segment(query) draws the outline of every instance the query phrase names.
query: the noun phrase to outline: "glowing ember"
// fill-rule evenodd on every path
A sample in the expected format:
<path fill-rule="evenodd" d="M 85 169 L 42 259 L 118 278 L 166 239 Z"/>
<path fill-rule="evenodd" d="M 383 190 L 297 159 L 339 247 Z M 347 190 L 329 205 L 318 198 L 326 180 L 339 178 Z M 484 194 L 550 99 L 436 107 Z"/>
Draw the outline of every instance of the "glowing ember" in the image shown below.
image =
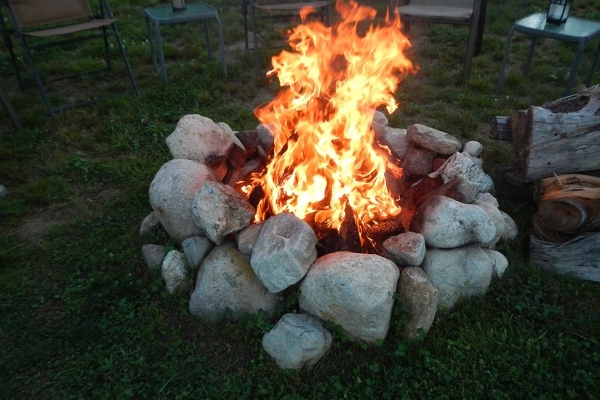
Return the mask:
<path fill-rule="evenodd" d="M 330 28 L 318 22 L 305 22 L 291 31 L 288 42 L 294 52 L 284 51 L 272 59 L 273 67 L 269 74 L 278 76 L 282 90 L 272 102 L 256 111 L 257 118 L 275 134 L 274 155 L 265 173 L 254 182 L 262 187 L 265 196 L 258 206 L 257 220 L 286 211 L 322 227 L 339 229 L 346 215 L 347 204 L 351 207 L 360 232 L 380 220 L 396 216 L 402 211 L 387 189 L 385 175 L 390 170 L 400 173 L 399 168 L 389 165 L 387 156 L 376 143 L 371 125 L 375 109 L 384 105 L 390 114 L 398 107 L 393 95 L 402 77 L 416 69 L 402 52 L 411 44 L 401 32 L 399 19 L 388 17 L 382 26 L 374 26 L 375 10 L 350 1 L 337 0 L 336 8 L 343 20 Z M 361 35 L 357 30 L 365 20 L 369 25 Z"/>

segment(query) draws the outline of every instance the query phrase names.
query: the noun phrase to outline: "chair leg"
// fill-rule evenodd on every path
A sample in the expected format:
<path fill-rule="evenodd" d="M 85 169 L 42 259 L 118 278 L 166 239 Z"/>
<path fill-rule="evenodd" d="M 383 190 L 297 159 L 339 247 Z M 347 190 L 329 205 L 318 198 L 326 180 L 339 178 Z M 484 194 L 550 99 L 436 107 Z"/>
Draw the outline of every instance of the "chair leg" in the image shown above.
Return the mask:
<path fill-rule="evenodd" d="M 470 76 L 470 72 L 473 58 L 475 53 L 478 33 L 478 28 L 477 21 L 473 21 L 473 22 L 470 26 L 467 51 L 465 62 L 463 69 L 463 72 L 461 84 L 464 85 L 466 84 Z"/>
<path fill-rule="evenodd" d="M 3 18 L 0 13 L 0 27 L 2 31 L 3 40 L 6 47 L 9 53 L 11 60 L 18 82 L 20 90 L 23 91 L 24 89 L 24 84 L 23 84 L 19 68 L 17 63 L 17 59 L 14 53 L 13 42 L 12 44 L 11 34 L 9 33 Z"/>
<path fill-rule="evenodd" d="M 14 125 L 17 129 L 21 129 L 22 127 L 19 119 L 16 113 L 8 99 L 4 91 L 0 87 L 0 100 L 2 103 L 5 109 L 9 115 Z"/>
<path fill-rule="evenodd" d="M 34 62 L 32 55 L 24 37 L 21 36 L 20 39 L 25 53 L 25 57 L 30 70 L 34 76 L 35 81 L 41 96 L 44 104 L 47 110 L 49 116 L 54 116 L 54 110 L 49 101 L 46 92 L 45 87 Z"/>
<path fill-rule="evenodd" d="M 255 10 L 253 0 L 250 0 L 251 22 L 251 26 L 253 34 L 254 52 L 255 64 L 257 75 L 261 75 L 258 44 L 258 38 L 256 30 L 256 21 Z"/>
<path fill-rule="evenodd" d="M 245 48 L 246 52 L 249 48 L 248 25 L 247 16 L 248 11 L 248 7 L 247 0 L 242 0 L 242 8 L 243 22 L 244 30 Z"/>
<path fill-rule="evenodd" d="M 133 93 L 138 96 L 139 90 L 130 64 L 127 56 L 124 49 L 120 35 L 117 28 L 114 22 L 111 26 L 115 39 L 118 45 L 121 57 L 125 65 L 127 72 L 132 88 Z"/>
<path fill-rule="evenodd" d="M 474 55 L 479 56 L 481 52 L 483 44 L 483 35 L 485 26 L 487 11 L 487 6 L 488 0 L 481 0 L 479 4 L 479 10 L 477 30 L 478 33 L 475 47 L 475 51 Z"/>
<path fill-rule="evenodd" d="M 111 60 L 110 56 L 108 39 L 108 35 L 106 27 L 102 27 L 104 44 L 105 48 L 105 55 L 106 65 L 108 70 L 111 70 L 112 66 L 111 65 Z"/>

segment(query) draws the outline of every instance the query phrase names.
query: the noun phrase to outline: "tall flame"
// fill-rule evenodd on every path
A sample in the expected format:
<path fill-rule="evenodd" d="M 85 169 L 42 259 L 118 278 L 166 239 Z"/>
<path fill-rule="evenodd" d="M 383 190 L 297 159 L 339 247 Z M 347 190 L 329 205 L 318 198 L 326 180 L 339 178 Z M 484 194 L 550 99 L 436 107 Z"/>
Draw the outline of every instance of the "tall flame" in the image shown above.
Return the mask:
<path fill-rule="evenodd" d="M 351 1 L 337 0 L 336 8 L 342 21 L 330 27 L 318 22 L 306 22 L 292 29 L 288 41 L 293 51 L 284 51 L 272 58 L 273 69 L 268 74 L 277 75 L 282 89 L 273 101 L 255 111 L 259 120 L 268 127 L 275 136 L 274 155 L 267 167 L 265 174 L 259 178 L 265 196 L 258 208 L 257 219 L 264 219 L 268 213 L 276 214 L 287 211 L 302 219 L 308 219 L 323 227 L 339 229 L 345 217 L 348 204 L 361 231 L 371 223 L 398 215 L 401 210 L 387 188 L 385 174 L 389 168 L 388 159 L 381 148 L 375 145 L 375 137 L 371 126 L 375 108 L 384 105 L 390 114 L 398 107 L 393 95 L 402 78 L 416 69 L 402 52 L 411 44 L 402 33 L 399 18 L 387 17 L 383 26 L 374 26 L 375 10 Z M 363 21 L 369 22 L 362 35 L 357 32 Z"/>

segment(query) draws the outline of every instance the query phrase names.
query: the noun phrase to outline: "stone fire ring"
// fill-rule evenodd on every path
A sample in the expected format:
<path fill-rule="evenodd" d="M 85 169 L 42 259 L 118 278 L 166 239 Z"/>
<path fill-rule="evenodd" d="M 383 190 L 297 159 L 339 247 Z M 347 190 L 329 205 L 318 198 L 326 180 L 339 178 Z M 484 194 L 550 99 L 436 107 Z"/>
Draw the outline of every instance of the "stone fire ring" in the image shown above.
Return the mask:
<path fill-rule="evenodd" d="M 215 323 L 225 316 L 234 320 L 246 314 L 262 311 L 279 322 L 263 337 L 263 348 L 281 368 L 302 369 L 316 364 L 331 347 L 332 337 L 325 327 L 327 323 L 337 324 L 352 339 L 369 343 L 385 339 L 389 328 L 394 302 L 399 301 L 409 313 L 403 334 L 412 340 L 428 332 L 438 310 L 450 311 L 461 298 L 485 294 L 493 278 L 500 278 L 508 266 L 507 257 L 494 249 L 499 240 L 512 240 L 518 235 L 516 224 L 509 215 L 501 211 L 493 194 L 493 181 L 482 169 L 483 146 L 474 140 L 463 144 L 450 134 L 419 124 L 412 125 L 405 129 L 389 127 L 384 114 L 376 112 L 372 127 L 380 144 L 387 146 L 411 183 L 409 191 L 416 207 L 404 231 L 383 240 L 381 254 L 366 254 L 348 251 L 337 251 L 318 256 L 318 238 L 309 224 L 290 213 L 279 214 L 259 223 L 252 223 L 256 211 L 250 202 L 230 185 L 262 168 L 273 145 L 273 137 L 266 126 L 259 125 L 256 130 L 235 132 L 226 124 L 196 114 L 183 116 L 166 142 L 172 156 L 157 172 L 149 187 L 149 200 L 153 211 L 140 223 L 140 237 L 155 229 L 164 229 L 179 247 L 166 253 L 165 244 L 143 244 L 142 255 L 151 273 L 161 275 L 168 293 L 189 297 L 189 311 L 196 316 Z M 298 310 L 294 313 L 278 315 L 284 293 L 299 291 Z"/>

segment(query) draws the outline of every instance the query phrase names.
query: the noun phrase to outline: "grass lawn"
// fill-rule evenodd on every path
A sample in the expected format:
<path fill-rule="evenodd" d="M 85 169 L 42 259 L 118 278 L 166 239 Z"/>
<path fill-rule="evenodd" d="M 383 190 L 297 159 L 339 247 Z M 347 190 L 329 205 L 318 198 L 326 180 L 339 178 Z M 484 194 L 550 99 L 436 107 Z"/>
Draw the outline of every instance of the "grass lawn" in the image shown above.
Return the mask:
<path fill-rule="evenodd" d="M 225 78 L 216 59 L 208 61 L 201 23 L 163 27 L 169 82 L 166 86 L 152 67 L 142 10 L 157 1 L 112 0 L 111 4 L 141 92 L 139 96 L 126 96 L 49 117 L 34 86 L 20 91 L 6 50 L 0 50 L 0 82 L 25 126 L 16 131 L 6 113 L 0 108 L 0 182 L 10 193 L 0 203 L 0 399 L 299 399 L 445 399 L 600 399 L 600 284 L 550 274 L 528 262 L 528 239 L 535 207 L 533 200 L 510 195 L 495 172 L 496 165 L 515 161 L 510 144 L 488 139 L 491 118 L 561 98 L 575 50 L 573 45 L 540 39 L 528 78 L 521 74 L 529 43 L 525 35 L 515 35 L 502 95 L 494 95 L 507 33 L 514 20 L 546 8 L 544 0 L 489 0 L 482 55 L 475 58 L 468 85 L 459 86 L 466 44 L 467 29 L 448 26 L 412 27 L 408 55 L 419 67 L 418 73 L 408 76 L 395 94 L 401 106 L 389 118 L 392 127 L 421 123 L 485 145 L 484 168 L 495 180 L 500 209 L 510 214 L 519 226 L 520 237 L 497 247 L 511 262 L 503 279 L 494 281 L 486 295 L 462 301 L 453 312 L 439 314 L 425 339 L 412 343 L 401 338 L 402 314 L 396 308 L 387 340 L 372 346 L 351 342 L 335 328 L 333 349 L 313 369 L 298 372 L 280 370 L 262 349 L 261 338 L 275 324 L 255 314 L 238 323 L 209 324 L 188 314 L 187 298 L 168 295 L 159 279 L 151 278 L 141 257 L 142 243 L 174 244 L 161 232 L 138 238 L 139 223 L 149 214 L 148 187 L 159 167 L 171 158 L 164 141 L 184 114 L 200 114 L 227 123 L 235 130 L 254 129 L 258 122 L 252 110 L 277 94 L 277 82 L 255 74 L 253 53 L 244 51 L 241 1 L 211 0 L 223 23 L 229 77 Z M 117 58 L 114 73 L 52 86 L 52 101 L 62 101 L 85 92 L 110 93 L 127 83 L 123 66 Z M 81 50 L 44 53 L 42 65 L 49 71 L 78 66 L 95 49 L 90 45 Z M 600 3 L 595 0 L 577 0 L 572 14 L 600 21 Z M 597 40 L 586 46 L 578 77 L 578 85 L 585 81 L 598 45 Z M 269 22 L 260 23 L 264 41 L 276 43 Z M 261 49 L 263 67 L 281 49 Z M 210 23 L 211 45 L 218 44 L 215 25 Z M 379 10 L 385 10 L 384 0 L 368 2 Z M 593 84 L 600 83 L 600 72 L 595 72 Z"/>

